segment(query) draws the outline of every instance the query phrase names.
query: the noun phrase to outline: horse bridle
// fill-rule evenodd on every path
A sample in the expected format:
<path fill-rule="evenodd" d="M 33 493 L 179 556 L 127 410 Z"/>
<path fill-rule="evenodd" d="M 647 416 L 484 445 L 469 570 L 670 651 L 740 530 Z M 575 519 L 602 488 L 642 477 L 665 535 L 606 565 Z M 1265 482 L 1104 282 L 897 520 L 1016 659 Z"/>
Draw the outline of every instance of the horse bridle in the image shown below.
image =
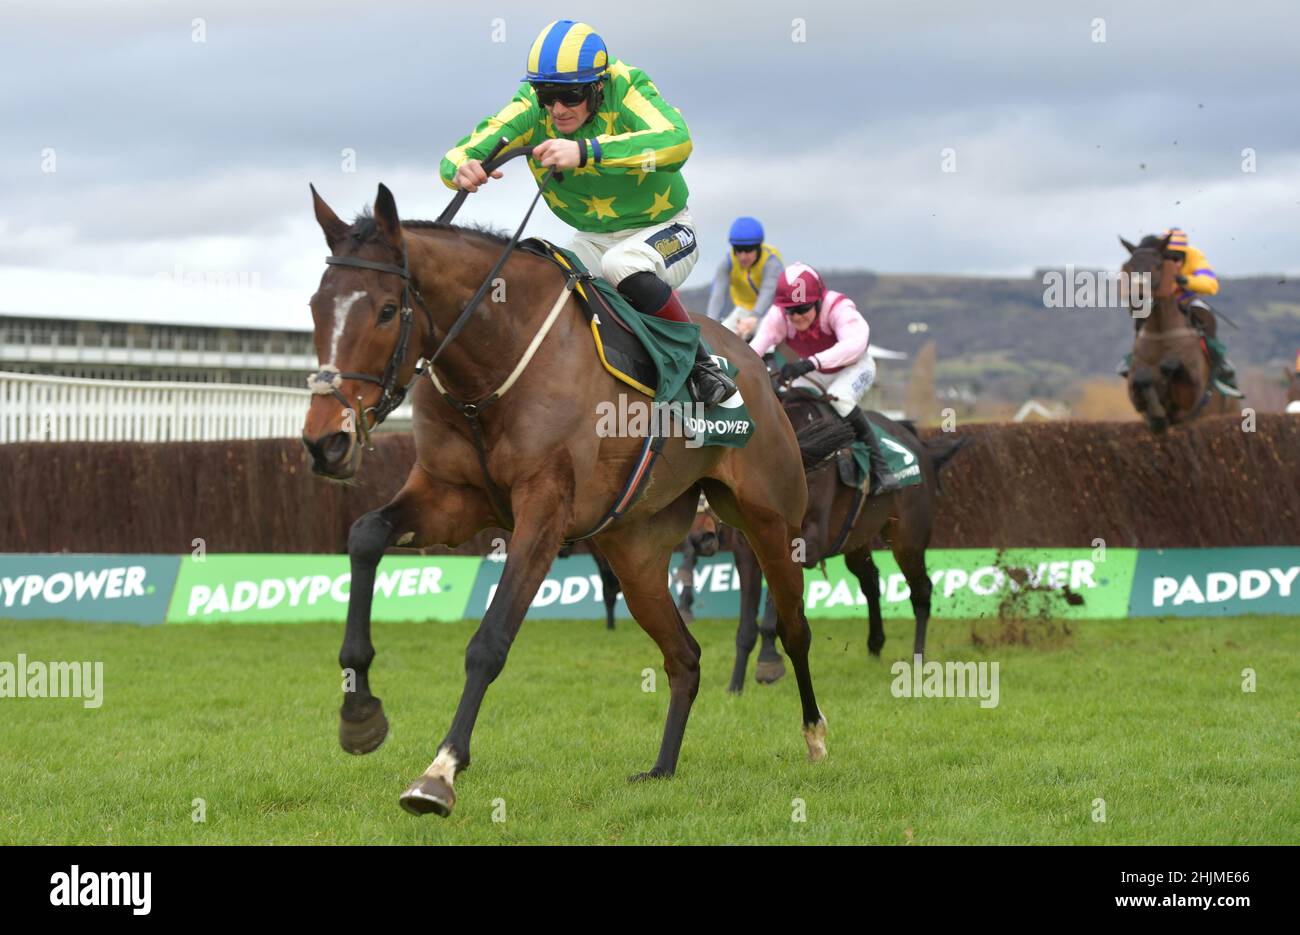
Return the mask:
<path fill-rule="evenodd" d="M 408 350 L 413 324 L 412 295 L 424 312 L 432 335 L 436 333 L 433 316 L 413 282 L 409 269 L 406 245 L 402 245 L 402 266 L 350 257 L 331 255 L 324 261 L 329 265 L 367 269 L 399 276 L 403 280 L 398 339 L 382 376 L 356 372 L 343 372 L 331 365 L 325 365 L 308 379 L 308 384 L 314 394 L 333 394 L 346 409 L 353 413 L 363 444 L 371 451 L 370 432 L 402 404 L 410 388 L 423 373 L 423 368 L 417 365 L 410 381 L 402 387 L 398 385 L 398 373 Z M 381 387 L 381 396 L 375 404 L 360 411 L 340 390 L 342 380 L 357 380 L 372 383 Z"/>
<path fill-rule="evenodd" d="M 519 242 L 522 232 L 545 188 L 552 178 L 559 180 L 564 177 L 551 166 L 539 184 L 538 190 L 523 220 L 472 298 L 466 304 L 424 367 L 417 365 L 411 379 L 405 386 L 397 387 L 397 374 L 408 347 L 413 317 L 410 296 L 414 296 L 428 319 L 431 337 L 437 334 L 432 314 L 414 284 L 410 274 L 405 239 L 402 244 L 402 266 L 336 255 L 326 257 L 326 264 L 367 269 L 399 275 L 403 280 L 400 329 L 397 343 L 382 378 L 362 373 L 342 372 L 327 364 L 308 378 L 308 384 L 314 394 L 333 394 L 356 418 L 364 445 L 371 451 L 370 432 L 401 404 L 411 387 L 427 369 L 432 372 L 433 365 L 465 326 Z M 341 392 L 339 385 L 343 379 L 355 379 L 380 385 L 382 393 L 378 404 L 359 412 Z M 501 155 L 509 140 L 502 136 L 482 164 L 485 172 L 490 173 L 514 158 L 531 155 L 535 146 L 524 146 Z M 469 193 L 461 189 L 435 223 L 449 225 Z M 450 403 L 469 418 L 477 434 L 477 426 L 472 419 L 483 405 L 464 404 L 443 393 Z M 482 445 L 476 434 L 476 444 L 483 460 Z M 366 425 L 366 414 L 373 414 L 373 423 Z"/>

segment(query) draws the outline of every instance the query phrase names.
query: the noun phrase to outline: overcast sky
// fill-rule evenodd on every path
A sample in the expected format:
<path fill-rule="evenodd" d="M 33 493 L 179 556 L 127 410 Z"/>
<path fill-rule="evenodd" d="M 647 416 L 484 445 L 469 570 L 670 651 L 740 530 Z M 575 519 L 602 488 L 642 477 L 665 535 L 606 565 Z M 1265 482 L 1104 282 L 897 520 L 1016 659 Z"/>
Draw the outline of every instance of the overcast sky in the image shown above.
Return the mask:
<path fill-rule="evenodd" d="M 694 151 L 684 169 L 703 254 L 689 285 L 705 285 L 726 249 L 726 229 L 736 214 L 756 214 L 785 256 L 825 268 L 1011 276 L 1064 262 L 1115 268 L 1124 256 L 1116 240 L 1182 224 L 1224 277 L 1300 270 L 1300 6 L 1295 0 L 1219 2 L 1072 0 L 837 2 L 480 3 L 193 0 L 87 2 L 4 0 L 0 20 L 0 311 L 19 314 L 96 315 L 304 326 L 326 248 L 310 209 L 309 180 L 345 218 L 373 199 L 377 182 L 389 184 L 405 217 L 436 217 L 451 196 L 436 176 L 442 153 L 514 93 L 534 37 L 551 18 L 584 19 L 603 34 L 612 55 L 646 70 L 693 131 Z M 459 217 L 515 227 L 534 186 L 518 164 L 466 204 Z M 178 273 L 235 277 L 247 287 L 217 299 L 173 286 Z M 542 205 L 529 231 L 563 241 L 567 231 Z M 355 150 L 355 172 L 344 171 L 344 149 Z"/>

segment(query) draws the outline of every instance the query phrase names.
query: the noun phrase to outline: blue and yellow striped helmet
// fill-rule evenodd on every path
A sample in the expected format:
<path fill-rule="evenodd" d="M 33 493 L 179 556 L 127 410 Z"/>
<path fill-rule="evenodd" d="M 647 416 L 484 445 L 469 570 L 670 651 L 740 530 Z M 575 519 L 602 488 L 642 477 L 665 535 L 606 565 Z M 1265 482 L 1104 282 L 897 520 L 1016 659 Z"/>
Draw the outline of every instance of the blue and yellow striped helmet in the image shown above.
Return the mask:
<path fill-rule="evenodd" d="M 603 39 L 588 25 L 570 20 L 560 20 L 551 23 L 541 31 L 530 50 L 524 81 L 563 84 L 583 84 L 597 81 L 606 74 L 609 56 Z"/>

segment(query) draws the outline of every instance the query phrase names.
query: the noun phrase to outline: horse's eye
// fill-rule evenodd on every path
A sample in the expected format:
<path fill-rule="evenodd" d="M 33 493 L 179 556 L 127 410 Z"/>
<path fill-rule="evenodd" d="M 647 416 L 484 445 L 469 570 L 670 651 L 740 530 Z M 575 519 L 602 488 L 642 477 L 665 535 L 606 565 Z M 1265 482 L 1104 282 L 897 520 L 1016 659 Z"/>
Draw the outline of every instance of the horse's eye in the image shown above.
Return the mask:
<path fill-rule="evenodd" d="M 384 323 L 392 319 L 397 311 L 396 306 L 391 303 L 389 303 L 382 308 L 379 318 L 379 323 Z"/>

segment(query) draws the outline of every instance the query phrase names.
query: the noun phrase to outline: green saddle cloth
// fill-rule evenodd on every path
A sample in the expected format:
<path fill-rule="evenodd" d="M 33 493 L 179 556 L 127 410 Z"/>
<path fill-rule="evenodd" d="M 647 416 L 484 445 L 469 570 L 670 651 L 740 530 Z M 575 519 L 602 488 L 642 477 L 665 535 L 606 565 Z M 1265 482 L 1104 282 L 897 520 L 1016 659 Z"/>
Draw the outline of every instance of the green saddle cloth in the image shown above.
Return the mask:
<path fill-rule="evenodd" d="M 639 342 L 639 351 L 647 357 L 657 378 L 653 390 L 654 405 L 661 405 L 681 429 L 690 446 L 715 445 L 743 448 L 753 434 L 754 426 L 740 391 L 705 412 L 690 396 L 687 380 L 694 366 L 696 345 L 701 343 L 725 373 L 734 378 L 739 369 L 726 358 L 712 353 L 712 347 L 700 334 L 700 326 L 694 323 L 669 321 L 638 312 L 616 288 L 605 279 L 597 277 L 585 284 L 598 290 L 602 299 L 611 306 Z M 593 323 L 593 331 L 604 366 L 617 377 L 634 386 L 645 386 L 626 371 L 646 370 L 635 365 L 639 362 L 622 360 L 613 351 L 614 342 L 620 341 L 620 329 L 617 323 L 598 321 Z M 586 272 L 585 267 L 573 252 L 551 245 L 573 268 Z M 611 353 L 604 352 L 607 344 Z M 656 419 L 657 426 L 665 423 Z"/>

